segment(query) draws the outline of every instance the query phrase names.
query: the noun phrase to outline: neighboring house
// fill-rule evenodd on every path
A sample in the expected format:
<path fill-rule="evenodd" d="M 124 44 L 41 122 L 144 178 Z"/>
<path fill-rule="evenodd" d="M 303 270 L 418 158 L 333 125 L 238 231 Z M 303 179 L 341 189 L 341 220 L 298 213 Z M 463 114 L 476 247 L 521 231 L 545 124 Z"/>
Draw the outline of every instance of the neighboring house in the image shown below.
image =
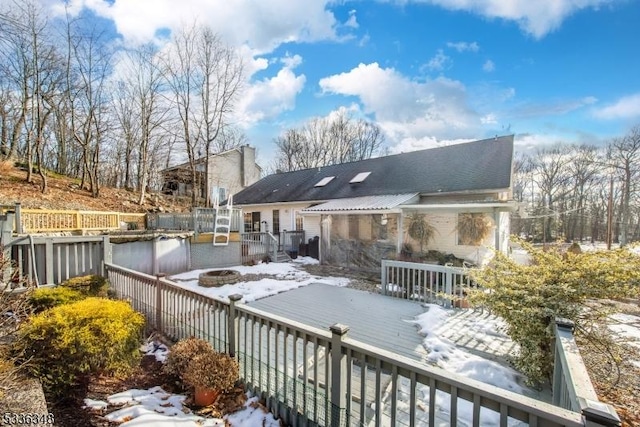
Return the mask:
<path fill-rule="evenodd" d="M 370 268 L 379 267 L 381 259 L 395 256 L 403 251 L 422 252 L 437 250 L 479 264 L 486 262 L 492 253 L 491 248 L 506 252 L 509 235 L 509 213 L 516 206 L 512 200 L 513 135 L 466 143 L 304 170 L 269 175 L 233 196 L 235 204 L 243 209 L 246 231 L 269 231 L 275 234 L 283 230 L 305 230 L 305 239 L 320 236 L 320 258 L 323 263 Z M 422 230 L 432 230 L 431 240 L 421 242 L 415 237 Z M 474 227 L 469 235 L 469 224 L 480 225 L 480 235 Z"/>
<path fill-rule="evenodd" d="M 218 193 L 221 201 L 226 200 L 229 195 L 234 194 L 251 185 L 260 179 L 263 170 L 255 161 L 255 148 L 245 145 L 209 156 L 209 187 L 212 194 Z M 206 157 L 196 160 L 196 180 L 194 184 L 189 163 L 180 164 L 161 171 L 163 178 L 162 193 L 180 196 L 191 196 L 195 188 L 197 197 L 204 198 L 206 189 L 205 183 Z"/>

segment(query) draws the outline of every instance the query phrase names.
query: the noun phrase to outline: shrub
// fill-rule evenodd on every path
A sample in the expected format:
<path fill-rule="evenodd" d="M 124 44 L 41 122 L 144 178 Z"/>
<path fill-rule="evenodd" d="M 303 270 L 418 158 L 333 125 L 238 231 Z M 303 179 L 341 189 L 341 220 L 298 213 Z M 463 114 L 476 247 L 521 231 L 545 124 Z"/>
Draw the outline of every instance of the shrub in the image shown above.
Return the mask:
<path fill-rule="evenodd" d="M 88 297 L 80 291 L 70 287 L 63 287 L 50 288 L 44 288 L 36 289 L 29 298 L 29 301 L 36 313 L 64 304 L 73 303 Z"/>
<path fill-rule="evenodd" d="M 61 283 L 60 286 L 75 289 L 88 296 L 97 297 L 107 297 L 108 283 L 107 278 L 97 275 L 88 275 L 86 276 L 82 276 L 69 279 Z"/>
<path fill-rule="evenodd" d="M 484 289 L 480 291 L 471 291 L 470 298 L 472 303 L 486 306 L 506 321 L 509 335 L 521 348 L 515 360 L 516 366 L 527 375 L 529 383 L 536 385 L 550 379 L 553 370 L 552 325 L 557 317 L 566 318 L 575 322 L 577 334 L 585 334 L 592 330 L 591 323 L 602 319 L 610 314 L 606 305 L 591 303 L 595 300 L 607 298 L 638 297 L 640 289 L 640 257 L 625 249 L 579 253 L 567 252 L 563 254 L 557 249 L 545 251 L 520 241 L 523 248 L 527 250 L 531 258 L 531 265 L 521 265 L 501 253 L 497 253 L 491 264 L 483 269 L 472 272 L 473 277 Z"/>
<path fill-rule="evenodd" d="M 210 389 L 218 391 L 227 391 L 233 388 L 239 377 L 239 369 L 237 361 L 226 354 L 216 352 L 211 347 L 209 350 L 194 357 L 189 363 L 182 377 L 183 382 L 195 388 L 201 388 Z"/>
<path fill-rule="evenodd" d="M 189 363 L 198 355 L 209 351 L 213 351 L 213 349 L 207 341 L 193 337 L 192 337 L 181 340 L 172 346 L 163 369 L 167 373 L 176 377 L 181 378 L 186 370 Z"/>
<path fill-rule="evenodd" d="M 19 330 L 19 337 L 15 349 L 22 360 L 27 361 L 27 371 L 41 379 L 46 390 L 56 396 L 62 395 L 72 386 L 78 384 L 83 375 L 93 373 L 126 373 L 139 359 L 139 347 L 141 334 L 144 324 L 144 317 L 132 309 L 128 303 L 100 298 L 88 298 L 77 302 L 58 306 L 32 317 L 30 321 Z"/>

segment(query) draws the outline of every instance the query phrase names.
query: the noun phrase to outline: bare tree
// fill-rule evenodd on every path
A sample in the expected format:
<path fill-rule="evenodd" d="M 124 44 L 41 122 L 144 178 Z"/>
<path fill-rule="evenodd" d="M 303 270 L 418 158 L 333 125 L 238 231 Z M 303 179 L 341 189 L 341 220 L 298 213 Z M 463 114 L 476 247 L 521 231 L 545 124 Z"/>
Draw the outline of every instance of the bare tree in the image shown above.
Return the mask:
<path fill-rule="evenodd" d="M 209 157 L 212 153 L 220 151 L 220 142 L 225 140 L 221 136 L 228 125 L 228 120 L 231 113 L 242 83 L 243 66 L 242 62 L 233 49 L 224 45 L 218 36 L 208 27 L 201 27 L 197 38 L 198 64 L 202 78 L 200 95 L 202 111 L 201 132 L 204 139 L 205 167 L 205 203 L 208 207 L 211 203 L 210 185 L 209 181 L 210 169 Z"/>
<path fill-rule="evenodd" d="M 366 159 L 379 155 L 384 139 L 379 127 L 375 124 L 361 119 L 357 120 L 352 119 L 347 113 L 341 111 L 336 114 L 323 118 L 313 118 L 297 129 L 290 129 L 274 140 L 276 147 L 277 153 L 274 165 L 275 169 L 287 171 L 303 169 Z"/>
<path fill-rule="evenodd" d="M 612 166 L 616 168 L 619 172 L 623 190 L 620 205 L 620 243 L 622 247 L 629 242 L 629 234 L 631 218 L 632 214 L 631 205 L 632 198 L 636 195 L 638 188 L 637 184 L 640 173 L 640 126 L 636 125 L 623 137 L 613 139 L 608 146 L 608 158 Z"/>
<path fill-rule="evenodd" d="M 106 83 L 111 71 L 111 53 L 105 41 L 102 33 L 97 33 L 94 28 L 87 29 L 82 27 L 80 21 L 73 21 L 67 16 L 66 36 L 67 44 L 67 68 L 66 72 L 67 90 L 67 100 L 70 107 L 70 129 L 76 143 L 82 148 L 82 175 L 81 188 L 88 182 L 90 192 L 93 197 L 99 197 L 99 172 L 101 141 L 107 126 L 104 111 L 110 101 L 108 95 Z"/>

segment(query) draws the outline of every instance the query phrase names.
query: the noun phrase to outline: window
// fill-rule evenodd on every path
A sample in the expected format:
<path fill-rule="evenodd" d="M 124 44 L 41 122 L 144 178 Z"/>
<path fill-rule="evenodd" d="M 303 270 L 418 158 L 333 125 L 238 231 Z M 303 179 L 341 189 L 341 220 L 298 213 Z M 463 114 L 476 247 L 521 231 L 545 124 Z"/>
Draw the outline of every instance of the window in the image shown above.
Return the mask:
<path fill-rule="evenodd" d="M 351 179 L 350 183 L 359 183 L 364 181 L 371 173 L 372 172 L 360 172 L 362 173 L 358 173 L 355 177 Z"/>
<path fill-rule="evenodd" d="M 245 212 L 243 221 L 244 223 L 244 232 L 251 232 L 252 230 L 252 213 L 250 212 Z"/>
<path fill-rule="evenodd" d="M 336 177 L 334 176 L 329 176 L 322 179 L 317 183 L 316 183 L 314 187 L 321 187 L 326 185 Z"/>
<path fill-rule="evenodd" d="M 260 212 L 244 212 L 244 232 L 260 232 Z"/>

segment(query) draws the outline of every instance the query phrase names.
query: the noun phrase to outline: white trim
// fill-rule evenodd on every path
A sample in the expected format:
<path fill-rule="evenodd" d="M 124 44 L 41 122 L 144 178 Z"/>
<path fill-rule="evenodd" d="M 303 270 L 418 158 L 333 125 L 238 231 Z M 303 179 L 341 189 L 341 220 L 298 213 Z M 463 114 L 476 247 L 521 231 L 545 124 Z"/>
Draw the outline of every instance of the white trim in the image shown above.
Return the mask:
<path fill-rule="evenodd" d="M 498 209 L 502 208 L 507 211 L 516 211 L 518 206 L 517 202 L 511 201 L 507 202 L 499 202 L 477 203 L 461 203 L 439 204 L 420 204 L 402 205 L 398 206 L 403 210 L 407 210 L 411 209 L 416 210 L 448 210 L 483 209 Z"/>

